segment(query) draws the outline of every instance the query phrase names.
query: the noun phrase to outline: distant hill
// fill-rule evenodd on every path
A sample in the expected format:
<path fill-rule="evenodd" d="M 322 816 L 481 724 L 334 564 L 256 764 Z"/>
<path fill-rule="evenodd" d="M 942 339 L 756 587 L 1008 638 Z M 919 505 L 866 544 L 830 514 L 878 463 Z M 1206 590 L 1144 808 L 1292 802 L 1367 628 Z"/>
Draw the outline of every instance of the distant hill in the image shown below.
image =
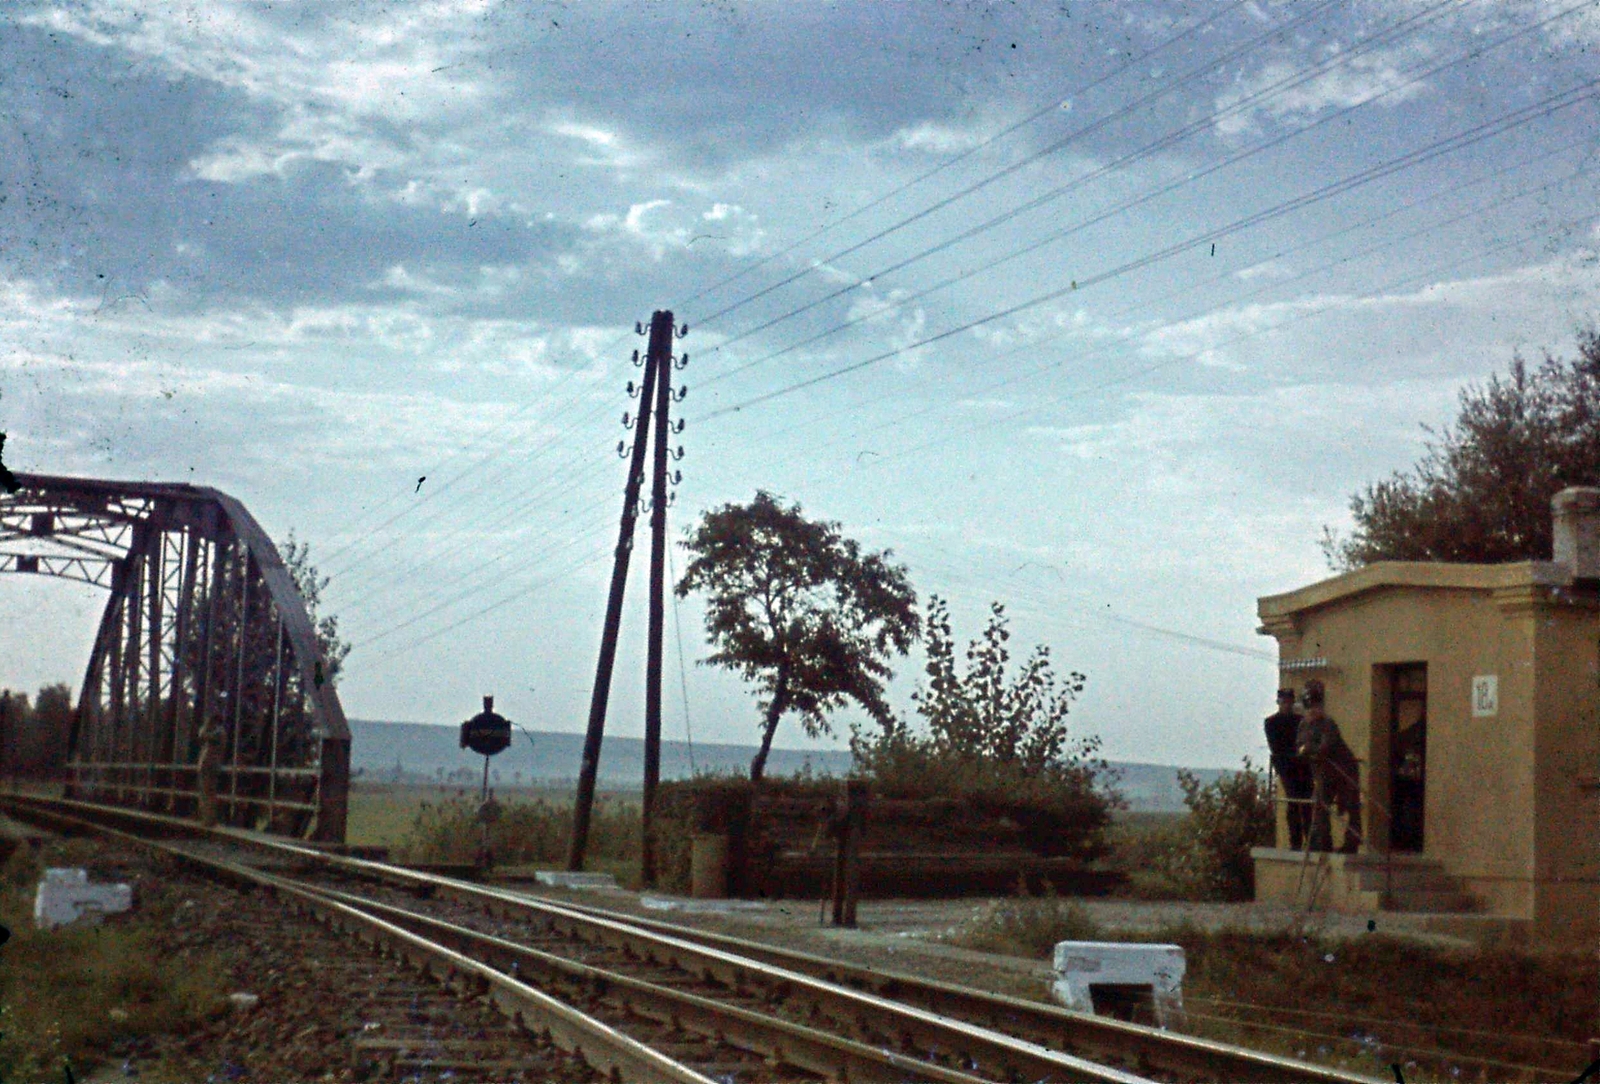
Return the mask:
<path fill-rule="evenodd" d="M 441 775 L 466 782 L 479 780 L 483 758 L 459 747 L 457 727 L 352 719 L 352 769 L 371 779 L 435 780 Z M 492 759 L 491 769 L 503 786 L 516 782 L 550 784 L 576 780 L 581 761 L 583 735 L 569 732 L 528 731 L 517 729 L 511 747 Z M 663 740 L 661 754 L 662 779 L 687 779 L 695 772 L 742 773 L 747 771 L 755 746 L 721 743 L 693 743 Z M 1174 766 L 1112 762 L 1120 778 L 1118 785 L 1134 811 L 1183 811 L 1182 795 Z M 643 774 L 643 741 L 637 737 L 608 736 L 603 744 L 599 775 L 599 785 L 616 790 L 638 786 Z M 789 775 L 808 770 L 818 776 L 844 776 L 853 762 L 848 751 L 772 749 L 766 770 L 772 775 Z M 1213 769 L 1192 769 L 1206 783 L 1226 773 Z"/>

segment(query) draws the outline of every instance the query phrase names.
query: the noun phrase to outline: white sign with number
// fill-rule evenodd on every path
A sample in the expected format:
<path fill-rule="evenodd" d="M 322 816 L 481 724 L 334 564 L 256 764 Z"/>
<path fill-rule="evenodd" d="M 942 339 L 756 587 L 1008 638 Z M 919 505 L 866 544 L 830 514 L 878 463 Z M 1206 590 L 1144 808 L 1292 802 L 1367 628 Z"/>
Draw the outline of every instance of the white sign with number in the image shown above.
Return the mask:
<path fill-rule="evenodd" d="M 1498 714 L 1498 682 L 1497 675 L 1479 675 L 1472 678 L 1472 713 L 1474 717 L 1490 717 Z"/>

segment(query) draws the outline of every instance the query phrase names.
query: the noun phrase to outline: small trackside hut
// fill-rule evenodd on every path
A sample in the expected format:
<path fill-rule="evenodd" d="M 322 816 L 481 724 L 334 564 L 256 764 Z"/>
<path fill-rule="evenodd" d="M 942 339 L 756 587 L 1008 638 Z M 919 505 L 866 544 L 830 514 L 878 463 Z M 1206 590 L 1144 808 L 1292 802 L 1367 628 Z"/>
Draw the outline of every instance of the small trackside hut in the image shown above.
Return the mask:
<path fill-rule="evenodd" d="M 1285 798 L 1279 788 L 1276 847 L 1254 849 L 1257 899 L 1359 913 L 1387 910 L 1433 913 L 1435 927 L 1541 946 L 1592 944 L 1600 928 L 1600 847 L 1600 489 L 1571 488 L 1554 497 L 1554 560 L 1490 565 L 1383 561 L 1287 593 L 1259 598 L 1260 632 L 1278 640 L 1280 685 L 1301 691 L 1313 677 L 1324 685 L 1328 710 L 1358 764 L 1362 826 L 1353 854 L 1290 850 Z M 1343 840 L 1344 816 L 1333 813 L 1333 845 Z"/>

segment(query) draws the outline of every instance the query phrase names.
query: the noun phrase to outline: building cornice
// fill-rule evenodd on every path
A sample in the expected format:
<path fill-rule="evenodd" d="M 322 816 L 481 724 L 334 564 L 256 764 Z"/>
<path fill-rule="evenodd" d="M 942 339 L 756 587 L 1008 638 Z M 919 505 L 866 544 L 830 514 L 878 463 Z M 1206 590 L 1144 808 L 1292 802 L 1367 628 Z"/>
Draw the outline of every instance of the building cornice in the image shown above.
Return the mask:
<path fill-rule="evenodd" d="M 1281 594 L 1259 597 L 1257 610 L 1265 632 L 1275 635 L 1298 627 L 1298 619 L 1303 613 L 1381 591 L 1412 588 L 1490 592 L 1505 605 L 1525 605 L 1548 590 L 1569 583 L 1565 568 L 1550 561 L 1531 561 L 1502 564 L 1476 564 L 1433 562 L 1379 562 Z"/>

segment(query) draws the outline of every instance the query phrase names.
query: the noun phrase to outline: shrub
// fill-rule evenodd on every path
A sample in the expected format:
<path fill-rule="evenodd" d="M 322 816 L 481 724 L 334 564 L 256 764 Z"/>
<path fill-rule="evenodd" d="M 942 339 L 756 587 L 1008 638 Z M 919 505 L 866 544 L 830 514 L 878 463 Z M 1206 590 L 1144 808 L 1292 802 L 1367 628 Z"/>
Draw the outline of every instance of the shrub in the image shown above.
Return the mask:
<path fill-rule="evenodd" d="M 1021 828 L 1023 841 L 1038 854 L 1054 857 L 1076 857 L 1087 862 L 1109 852 L 1105 833 L 1118 798 L 1102 789 L 1094 769 L 1080 765 L 1051 765 L 1030 773 L 1016 764 L 942 750 L 925 743 L 881 743 L 864 757 L 858 747 L 862 771 L 872 779 L 876 796 L 892 799 L 947 799 L 967 805 L 976 815 L 1007 817 Z"/>
<path fill-rule="evenodd" d="M 1254 767 L 1246 757 L 1242 769 L 1203 786 L 1193 774 L 1180 770 L 1178 776 L 1189 812 L 1187 831 L 1196 858 L 1194 871 L 1189 875 L 1206 898 L 1229 900 L 1251 900 L 1254 892 L 1254 867 L 1249 851 L 1254 846 L 1270 846 L 1274 838 L 1274 804 L 1266 773 Z"/>
<path fill-rule="evenodd" d="M 1009 673 L 1009 630 L 1003 607 L 995 602 L 982 636 L 968 644 L 965 667 L 959 665 L 946 602 L 932 597 L 924 625 L 928 683 L 912 697 L 927 729 L 915 734 L 905 719 L 881 721 L 881 730 L 870 737 L 854 730 L 851 745 L 859 771 L 872 779 L 876 792 L 884 798 L 940 798 L 966 802 L 977 814 L 1005 816 L 1021 828 L 1024 842 L 1039 854 L 1093 859 L 1107 852 L 1105 831 L 1121 799 L 1110 789 L 1107 765 L 1097 758 L 1098 738 L 1071 736 L 1067 723 L 1071 705 L 1084 686 L 1085 676 L 1073 671 L 1058 681 L 1047 646 L 1038 646 L 1019 670 Z"/>

